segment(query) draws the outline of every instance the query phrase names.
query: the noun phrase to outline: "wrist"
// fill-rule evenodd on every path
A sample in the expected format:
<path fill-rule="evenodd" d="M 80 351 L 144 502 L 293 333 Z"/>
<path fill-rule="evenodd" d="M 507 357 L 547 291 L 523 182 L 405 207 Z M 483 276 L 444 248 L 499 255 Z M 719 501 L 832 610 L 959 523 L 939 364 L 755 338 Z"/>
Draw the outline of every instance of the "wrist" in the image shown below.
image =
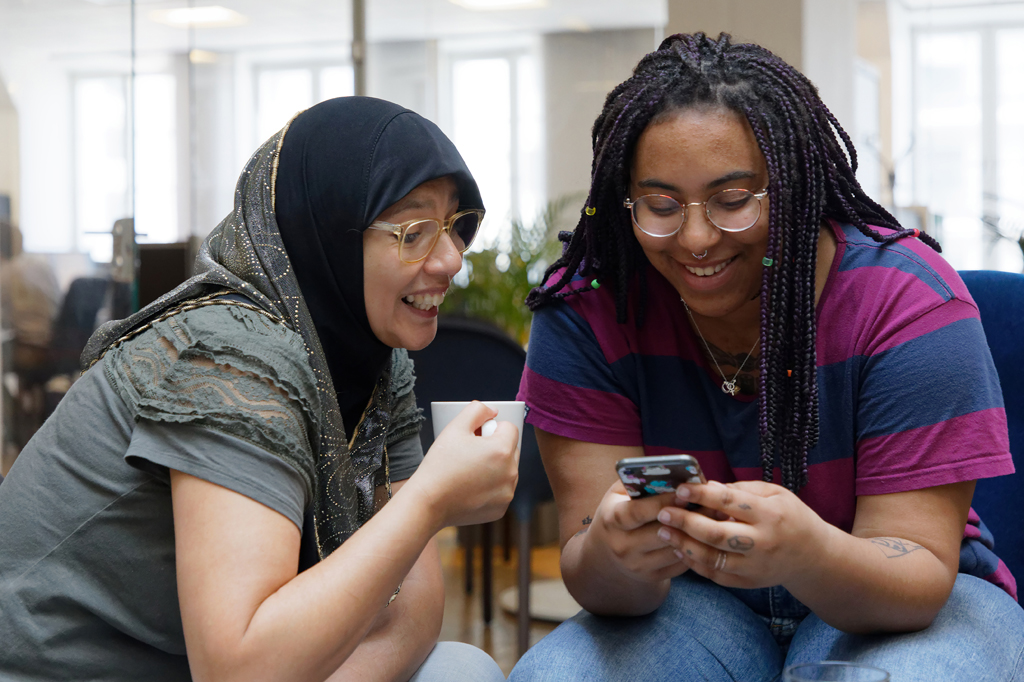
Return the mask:
<path fill-rule="evenodd" d="M 792 572 L 782 584 L 789 589 L 791 585 L 814 585 L 824 578 L 835 574 L 834 562 L 838 561 L 842 564 L 847 555 L 848 545 L 853 536 L 818 517 L 812 531 L 808 534 L 802 555 L 797 563 L 799 569 Z"/>
<path fill-rule="evenodd" d="M 409 506 L 409 512 L 413 518 L 418 519 L 428 528 L 431 537 L 448 525 L 441 497 L 424 485 L 421 485 L 419 477 L 414 474 L 395 496 L 394 500 L 403 499 L 403 506 Z"/>

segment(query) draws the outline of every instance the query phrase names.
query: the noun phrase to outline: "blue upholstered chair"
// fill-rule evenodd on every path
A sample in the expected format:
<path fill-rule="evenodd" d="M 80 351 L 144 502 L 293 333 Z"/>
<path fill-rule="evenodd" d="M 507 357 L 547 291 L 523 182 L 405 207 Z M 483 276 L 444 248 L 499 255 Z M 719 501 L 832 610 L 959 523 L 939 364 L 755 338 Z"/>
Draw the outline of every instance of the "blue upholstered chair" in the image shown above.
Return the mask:
<path fill-rule="evenodd" d="M 415 364 L 417 402 L 428 419 L 420 431 L 424 452 L 433 442 L 430 408 L 431 401 L 458 401 L 478 399 L 515 400 L 526 357 L 525 350 L 504 332 L 491 324 L 478 319 L 454 317 L 439 317 L 436 339 L 423 350 L 409 353 Z M 518 636 L 520 655 L 528 648 L 531 520 L 536 505 L 553 497 L 541 460 L 532 426 L 526 424 L 523 433 L 517 490 L 509 509 L 516 517 L 519 526 L 518 561 L 519 606 L 518 611 Z M 492 523 L 482 527 L 483 573 L 483 615 L 485 623 L 490 623 L 492 611 L 491 567 L 492 563 Z M 472 591 L 472 539 L 467 537 L 466 574 L 466 592 Z"/>
<path fill-rule="evenodd" d="M 1020 503 L 1024 496 L 1024 275 L 994 271 L 964 271 L 959 273 L 979 307 L 982 323 L 1000 380 L 1008 420 L 1010 447 L 1016 470 L 1016 474 L 978 481 L 972 505 L 995 538 L 995 550 L 1017 580 L 1019 588 L 1024 588 L 1024 524 L 1021 520 Z"/>

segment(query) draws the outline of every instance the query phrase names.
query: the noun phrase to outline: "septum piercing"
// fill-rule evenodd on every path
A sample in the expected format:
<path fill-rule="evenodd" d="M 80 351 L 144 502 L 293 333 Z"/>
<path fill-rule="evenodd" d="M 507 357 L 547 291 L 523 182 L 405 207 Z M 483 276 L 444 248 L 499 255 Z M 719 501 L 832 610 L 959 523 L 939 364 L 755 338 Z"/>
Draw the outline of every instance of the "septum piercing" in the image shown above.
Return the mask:
<path fill-rule="evenodd" d="M 691 254 L 695 259 L 700 260 L 701 260 L 707 256 L 708 252 L 707 248 L 704 253 L 700 255 L 695 254 L 691 252 Z"/>

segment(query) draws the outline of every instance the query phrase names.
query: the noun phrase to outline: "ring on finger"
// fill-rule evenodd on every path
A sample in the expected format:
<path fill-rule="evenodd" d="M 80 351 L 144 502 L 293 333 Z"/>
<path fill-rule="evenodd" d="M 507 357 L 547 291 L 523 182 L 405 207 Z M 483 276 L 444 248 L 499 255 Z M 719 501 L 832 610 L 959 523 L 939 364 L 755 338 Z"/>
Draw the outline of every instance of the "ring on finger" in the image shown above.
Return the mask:
<path fill-rule="evenodd" d="M 714 568 L 715 572 L 723 572 L 726 566 L 728 557 L 728 553 L 724 551 L 720 551 L 715 563 Z"/>

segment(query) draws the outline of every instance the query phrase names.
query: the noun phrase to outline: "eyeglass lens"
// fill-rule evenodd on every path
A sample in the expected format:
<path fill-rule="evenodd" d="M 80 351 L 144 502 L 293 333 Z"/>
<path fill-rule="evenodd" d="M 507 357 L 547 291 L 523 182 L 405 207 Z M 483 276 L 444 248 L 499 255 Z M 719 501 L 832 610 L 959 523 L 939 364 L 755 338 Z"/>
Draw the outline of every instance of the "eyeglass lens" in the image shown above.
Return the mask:
<path fill-rule="evenodd" d="M 407 227 L 401 245 L 400 259 L 407 262 L 416 262 L 424 258 L 428 255 L 439 238 L 440 226 L 436 220 L 422 220 L 412 223 Z M 456 217 L 452 224 L 450 236 L 456 249 L 461 253 L 468 249 L 476 236 L 482 216 L 475 212 L 467 212 Z"/>
<path fill-rule="evenodd" d="M 717 228 L 727 231 L 740 231 L 748 229 L 756 223 L 760 215 L 761 207 L 757 197 L 750 191 L 743 189 L 727 189 L 715 194 L 705 203 L 707 216 Z M 647 195 L 639 198 L 633 203 L 633 216 L 636 223 L 644 232 L 656 235 L 669 235 L 675 233 L 684 222 L 684 211 L 699 207 L 693 206 L 684 208 L 673 198 L 662 195 Z"/>

